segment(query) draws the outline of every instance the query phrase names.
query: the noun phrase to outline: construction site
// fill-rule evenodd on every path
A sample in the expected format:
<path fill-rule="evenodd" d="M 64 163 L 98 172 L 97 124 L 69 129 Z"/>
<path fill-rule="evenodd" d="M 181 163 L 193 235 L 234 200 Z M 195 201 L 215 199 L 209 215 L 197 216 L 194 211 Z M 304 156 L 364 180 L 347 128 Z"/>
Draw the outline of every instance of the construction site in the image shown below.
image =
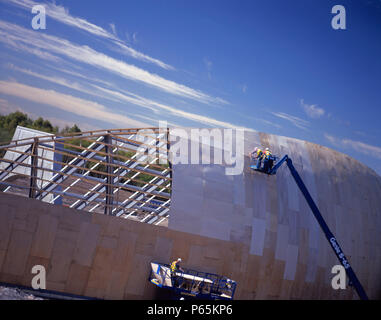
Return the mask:
<path fill-rule="evenodd" d="M 249 130 L 227 137 L 223 129 L 198 129 L 197 141 L 187 135 L 192 128 L 138 128 L 89 131 L 63 136 L 45 133 L 18 126 L 11 142 L 0 147 L 4 154 L 0 161 L 0 283 L 31 288 L 33 266 L 40 265 L 46 269 L 46 291 L 100 299 L 162 299 L 182 297 L 196 299 L 381 299 L 381 177 L 368 167 L 346 155 L 310 142 Z M 254 170 L 250 152 L 257 146 L 269 148 L 277 157 L 271 171 Z M 332 288 L 332 267 L 343 264 L 347 274 L 345 290 Z M 181 270 L 173 271 L 171 263 L 181 257 Z"/>

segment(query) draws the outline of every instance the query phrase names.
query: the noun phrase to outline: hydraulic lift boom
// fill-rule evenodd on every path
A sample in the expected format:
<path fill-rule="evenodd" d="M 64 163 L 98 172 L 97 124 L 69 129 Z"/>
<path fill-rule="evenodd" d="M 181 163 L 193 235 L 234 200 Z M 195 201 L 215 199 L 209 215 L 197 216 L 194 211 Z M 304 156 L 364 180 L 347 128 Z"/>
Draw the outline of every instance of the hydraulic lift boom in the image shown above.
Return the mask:
<path fill-rule="evenodd" d="M 295 181 L 306 200 L 315 217 L 324 233 L 327 239 L 338 259 L 345 269 L 350 281 L 354 287 L 360 298 L 364 300 L 369 300 L 361 284 L 350 265 L 337 241 L 335 237 L 328 227 L 319 210 L 306 187 L 300 176 L 295 168 L 292 163 L 292 160 L 286 154 L 281 160 L 277 162 L 268 174 L 272 175 L 277 173 L 276 172 L 285 161 Z"/>

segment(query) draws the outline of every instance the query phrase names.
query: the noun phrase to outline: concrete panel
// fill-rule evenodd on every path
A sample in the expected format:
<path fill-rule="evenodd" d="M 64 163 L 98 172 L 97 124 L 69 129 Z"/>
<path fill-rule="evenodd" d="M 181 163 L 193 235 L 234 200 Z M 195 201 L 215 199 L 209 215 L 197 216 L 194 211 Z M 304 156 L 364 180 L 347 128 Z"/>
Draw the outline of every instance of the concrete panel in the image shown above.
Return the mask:
<path fill-rule="evenodd" d="M 33 235 L 34 234 L 19 230 L 13 230 L 11 234 L 6 256 L 2 268 L 2 272 L 7 274 L 20 276 L 24 274 L 26 270 L 26 265 L 30 252 Z"/>
<path fill-rule="evenodd" d="M 227 222 L 222 221 L 219 219 L 204 217 L 202 219 L 202 225 L 200 235 L 207 236 L 217 239 L 224 240 L 229 240 L 230 236 L 231 228 L 230 224 Z"/>
<path fill-rule="evenodd" d="M 58 219 L 53 216 L 44 214 L 39 217 L 39 221 L 37 231 L 36 231 L 31 250 L 31 254 L 34 256 L 49 259 L 53 248 L 54 240 L 56 235 L 58 224 Z"/>
<path fill-rule="evenodd" d="M 94 256 L 96 248 L 98 244 L 100 229 L 99 225 L 92 224 L 84 221 L 81 225 L 80 234 L 75 251 L 74 250 L 73 260 L 80 265 L 85 266 L 91 266 Z"/>
<path fill-rule="evenodd" d="M 261 255 L 263 254 L 264 245 L 266 228 L 266 221 L 262 219 L 253 218 L 252 231 L 252 237 L 250 247 L 250 254 Z"/>
<path fill-rule="evenodd" d="M 0 208 L 0 212 L 4 212 L 7 214 L 4 214 L 0 215 L 0 250 L 6 250 L 8 246 L 9 240 L 11 235 L 13 219 L 14 217 L 14 212 L 12 212 L 6 204 L 2 204 Z"/>
<path fill-rule="evenodd" d="M 298 247 L 294 245 L 289 245 L 287 246 L 286 265 L 285 263 L 284 278 L 286 280 L 294 280 L 297 266 L 298 251 Z"/>

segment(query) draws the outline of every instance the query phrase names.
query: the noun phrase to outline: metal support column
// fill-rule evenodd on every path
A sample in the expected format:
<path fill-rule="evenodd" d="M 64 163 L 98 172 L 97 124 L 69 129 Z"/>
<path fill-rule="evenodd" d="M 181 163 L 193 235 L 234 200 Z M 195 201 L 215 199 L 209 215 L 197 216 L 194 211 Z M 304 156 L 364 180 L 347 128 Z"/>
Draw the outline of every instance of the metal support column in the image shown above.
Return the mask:
<path fill-rule="evenodd" d="M 113 172 L 113 168 L 114 167 L 109 164 L 113 163 L 112 148 L 112 138 L 109 134 L 104 136 L 105 147 L 106 159 L 106 170 L 107 174 L 106 179 L 106 183 L 105 194 L 106 192 L 105 203 L 104 214 L 112 215 L 113 203 L 113 178 L 112 176 Z"/>
<path fill-rule="evenodd" d="M 30 178 L 29 197 L 30 198 L 35 198 L 36 192 L 37 169 L 38 159 L 38 142 L 39 144 L 38 138 L 34 138 L 34 140 L 31 151 L 31 159 Z"/>
<path fill-rule="evenodd" d="M 170 177 L 172 180 L 172 165 L 170 159 L 170 138 L 169 134 L 170 136 L 169 128 L 167 128 L 167 132 L 166 136 L 167 142 L 167 161 L 169 166 L 170 172 Z"/>

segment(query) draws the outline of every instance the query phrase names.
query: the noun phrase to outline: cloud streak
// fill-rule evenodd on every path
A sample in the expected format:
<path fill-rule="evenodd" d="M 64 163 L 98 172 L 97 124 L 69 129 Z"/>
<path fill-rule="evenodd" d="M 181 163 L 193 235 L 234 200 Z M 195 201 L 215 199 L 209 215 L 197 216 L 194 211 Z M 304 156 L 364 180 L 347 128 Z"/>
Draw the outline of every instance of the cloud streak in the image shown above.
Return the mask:
<path fill-rule="evenodd" d="M 115 24 L 110 23 L 110 27 L 112 30 L 112 34 L 103 28 L 87 21 L 87 20 L 70 15 L 68 9 L 53 3 L 43 3 L 48 17 L 66 25 L 79 29 L 98 37 L 101 37 L 110 41 L 122 49 L 125 54 L 141 61 L 154 64 L 162 68 L 169 70 L 174 70 L 173 67 L 159 60 L 144 54 L 130 47 L 117 37 Z M 10 3 L 30 12 L 31 8 L 35 5 L 42 4 L 29 0 L 9 0 Z"/>
<path fill-rule="evenodd" d="M 325 133 L 324 135 L 327 140 L 333 145 L 340 147 L 341 146 L 342 147 L 349 148 L 357 152 L 366 154 L 372 156 L 376 158 L 381 159 L 381 147 L 376 146 L 364 143 L 364 142 L 354 140 L 345 138 L 346 139 L 341 139 Z"/>
<path fill-rule="evenodd" d="M 98 120 L 103 120 L 112 123 L 121 123 L 125 126 L 129 124 L 135 127 L 143 127 L 147 124 L 140 122 L 119 114 L 116 114 L 99 103 L 83 99 L 51 90 L 46 90 L 15 82 L 0 81 L 0 93 L 14 96 L 38 103 L 49 105 L 79 115 Z M 103 98 L 123 103 L 127 102 L 147 109 L 155 114 L 159 114 L 162 110 L 174 116 L 201 123 L 214 127 L 235 128 L 242 128 L 253 132 L 251 128 L 246 128 L 205 116 L 177 109 L 140 96 L 130 92 L 126 91 L 121 92 L 104 88 L 93 84 L 92 87 L 106 94 Z M 41 78 L 50 81 L 71 87 L 65 79 L 43 76 L 39 75 Z M 37 74 L 28 70 L 17 68 L 19 71 L 27 73 L 33 76 L 38 76 Z M 73 86 L 72 89 L 82 91 L 82 87 Z"/>
<path fill-rule="evenodd" d="M 34 47 L 40 50 L 65 56 L 66 57 L 118 75 L 127 79 L 143 83 L 147 85 L 178 96 L 190 99 L 207 104 L 221 104 L 227 102 L 220 98 L 212 97 L 202 92 L 151 73 L 135 66 L 113 58 L 95 50 L 87 46 L 82 46 L 74 44 L 67 40 L 29 30 L 8 22 L 0 21 L 0 41 L 19 49 L 19 45 Z"/>
<path fill-rule="evenodd" d="M 148 109 L 153 112 L 158 114 L 160 110 L 165 111 L 175 116 L 180 117 L 197 122 L 206 124 L 210 126 L 222 127 L 231 128 L 235 128 L 240 127 L 235 125 L 228 122 L 221 121 L 205 116 L 193 113 L 180 110 L 167 105 L 163 104 L 157 102 L 140 96 L 130 92 L 124 90 L 121 92 L 104 88 L 94 85 L 94 87 L 122 101 L 134 104 Z M 251 131 L 253 129 L 243 128 L 247 130 Z"/>
<path fill-rule="evenodd" d="M 58 108 L 67 112 L 92 119 L 105 121 L 113 124 L 118 123 L 125 127 L 144 127 L 146 124 L 128 117 L 121 114 L 117 114 L 99 103 L 65 94 L 52 90 L 47 90 L 38 88 L 15 82 L 0 81 L 0 93 L 17 97 L 41 104 L 42 104 Z"/>
<path fill-rule="evenodd" d="M 309 126 L 309 122 L 295 116 L 290 115 L 286 113 L 280 112 L 269 112 L 273 115 L 277 117 L 288 121 L 297 127 L 304 130 L 308 130 L 307 127 Z"/>
<path fill-rule="evenodd" d="M 20 68 L 9 63 L 8 67 L 13 70 L 38 78 L 69 88 L 83 93 L 102 98 L 105 98 L 104 95 L 97 93 L 89 88 L 87 88 L 80 84 L 76 82 L 73 82 L 63 78 L 59 77 L 55 77 L 44 75 L 40 73 L 37 73 L 27 69 Z M 108 98 L 110 100 L 116 102 L 120 101 L 119 100 Z"/>
<path fill-rule="evenodd" d="M 304 103 L 304 99 L 300 99 L 300 104 L 304 110 L 307 115 L 311 118 L 319 118 L 325 114 L 325 110 L 321 108 L 320 108 L 315 104 L 316 105 L 311 105 Z"/>

